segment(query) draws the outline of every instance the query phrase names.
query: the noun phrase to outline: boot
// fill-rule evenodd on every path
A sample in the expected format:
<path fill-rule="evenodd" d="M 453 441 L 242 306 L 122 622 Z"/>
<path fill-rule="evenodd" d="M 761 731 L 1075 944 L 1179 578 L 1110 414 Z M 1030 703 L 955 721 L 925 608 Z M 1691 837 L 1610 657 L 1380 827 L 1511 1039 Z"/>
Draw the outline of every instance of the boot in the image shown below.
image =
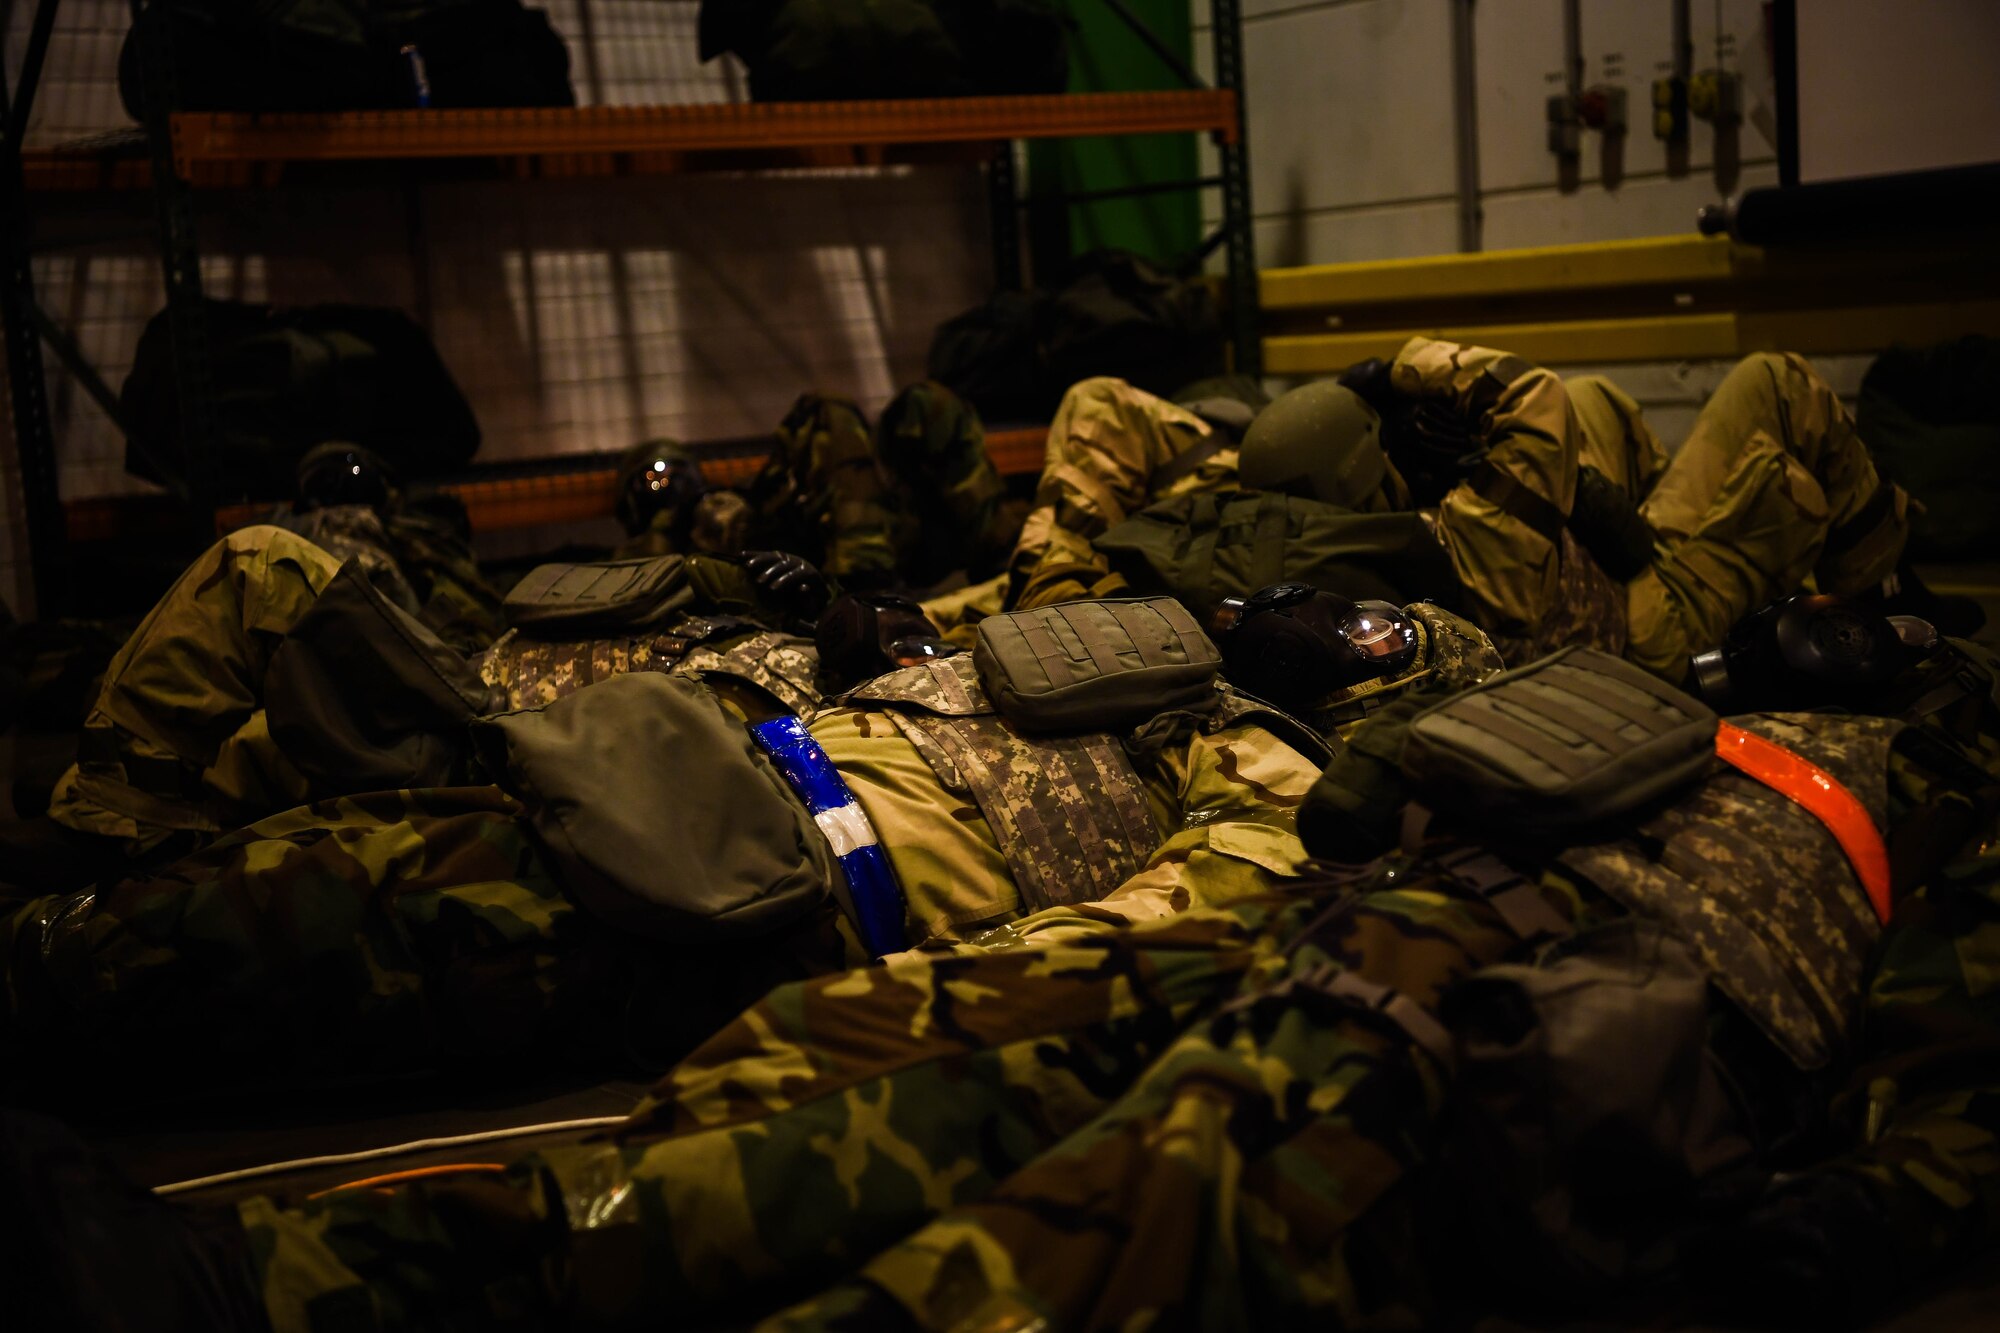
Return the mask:
<path fill-rule="evenodd" d="M 232 1209 L 184 1209 L 128 1182 L 104 1165 L 88 1146 L 56 1120 L 7 1109 L 0 1112 L 0 1228 L 14 1239 L 0 1250 L 0 1292 L 5 1294 L 9 1327 L 109 1333 L 270 1333 L 243 1231 Z"/>

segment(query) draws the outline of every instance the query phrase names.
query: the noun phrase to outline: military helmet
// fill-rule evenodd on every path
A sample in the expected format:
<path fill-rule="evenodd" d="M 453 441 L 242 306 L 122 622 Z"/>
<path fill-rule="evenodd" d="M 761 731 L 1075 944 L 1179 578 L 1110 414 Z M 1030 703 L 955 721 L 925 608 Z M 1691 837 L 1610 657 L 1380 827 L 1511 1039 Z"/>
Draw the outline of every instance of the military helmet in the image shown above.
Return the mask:
<path fill-rule="evenodd" d="M 1380 419 L 1375 409 L 1351 390 L 1329 379 L 1301 386 L 1282 395 L 1252 421 L 1240 444 L 1239 473 L 1243 484 L 1254 489 L 1276 491 L 1354 509 L 1365 508 L 1381 492 L 1391 473 L 1380 442 Z"/>
<path fill-rule="evenodd" d="M 384 506 L 396 489 L 397 477 L 382 457 L 361 446 L 339 440 L 316 445 L 300 458 L 295 470 L 296 508 L 302 512 L 318 508 L 352 505 Z"/>
<path fill-rule="evenodd" d="M 641 444 L 626 452 L 619 474 L 616 515 L 627 533 L 636 536 L 653 526 L 656 516 L 670 512 L 672 526 L 679 530 L 690 521 L 696 504 L 707 490 L 706 481 L 694 456 L 681 444 L 673 439 L 660 439 Z"/>

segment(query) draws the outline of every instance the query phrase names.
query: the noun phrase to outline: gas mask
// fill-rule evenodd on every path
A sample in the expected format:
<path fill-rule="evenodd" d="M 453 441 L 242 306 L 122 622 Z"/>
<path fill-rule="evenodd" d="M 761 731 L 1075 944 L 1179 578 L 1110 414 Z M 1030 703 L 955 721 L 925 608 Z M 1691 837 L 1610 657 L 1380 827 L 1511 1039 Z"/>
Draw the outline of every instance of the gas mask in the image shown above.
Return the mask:
<path fill-rule="evenodd" d="M 1335 705 L 1387 686 L 1421 668 L 1424 639 L 1421 625 L 1392 604 L 1380 601 L 1357 602 L 1303 583 L 1283 583 L 1262 588 L 1249 596 L 1226 598 L 1211 621 L 1211 632 L 1224 657 L 1226 675 L 1238 688 L 1287 710 L 1302 713 Z"/>
<path fill-rule="evenodd" d="M 671 527 L 677 534 L 684 532 L 691 523 L 697 505 L 707 491 L 706 480 L 697 462 L 677 446 L 668 444 L 653 452 L 635 451 L 638 459 L 622 475 L 614 513 L 629 536 L 647 531 L 660 513 L 672 513 Z"/>
<path fill-rule="evenodd" d="M 1874 693 L 1939 646 L 1939 636 L 1929 622 L 1910 616 L 1886 617 L 1860 603 L 1824 594 L 1798 595 L 1767 607 L 1736 624 L 1720 647 L 1693 657 L 1690 667 L 1698 694 L 1721 713 L 1845 706 L 1865 711 Z"/>

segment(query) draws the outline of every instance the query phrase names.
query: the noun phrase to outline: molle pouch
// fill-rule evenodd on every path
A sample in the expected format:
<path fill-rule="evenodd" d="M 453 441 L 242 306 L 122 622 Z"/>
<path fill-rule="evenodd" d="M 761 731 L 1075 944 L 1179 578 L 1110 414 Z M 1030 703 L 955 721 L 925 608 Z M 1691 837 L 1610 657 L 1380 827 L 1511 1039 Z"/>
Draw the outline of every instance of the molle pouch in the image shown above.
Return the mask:
<path fill-rule="evenodd" d="M 1401 763 L 1419 804 L 1512 834 L 1543 835 L 1578 829 L 1635 809 L 1696 780 L 1714 763 L 1717 716 L 1703 704 L 1626 661 L 1593 649 L 1571 648 L 1494 678 L 1420 713 L 1411 724 Z"/>
<path fill-rule="evenodd" d="M 986 693 L 1000 714 L 1024 732 L 1121 732 L 1171 709 L 1204 714 L 1217 707 L 1221 655 L 1184 606 L 1169 598 L 1075 602 L 990 617 L 980 622 L 972 661 Z"/>
<path fill-rule="evenodd" d="M 676 554 L 642 559 L 583 564 L 555 563 L 538 566 L 508 593 L 502 605 L 508 621 L 529 636 L 547 639 L 578 639 L 633 632 L 660 624 L 687 606 L 694 599 L 684 559 Z"/>

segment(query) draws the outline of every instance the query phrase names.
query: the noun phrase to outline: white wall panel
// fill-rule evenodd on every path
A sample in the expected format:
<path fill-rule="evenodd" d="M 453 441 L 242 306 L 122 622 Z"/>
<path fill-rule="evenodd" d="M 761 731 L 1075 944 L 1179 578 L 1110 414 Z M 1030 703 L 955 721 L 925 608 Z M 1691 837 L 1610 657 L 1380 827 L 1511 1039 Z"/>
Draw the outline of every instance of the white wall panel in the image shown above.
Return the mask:
<path fill-rule="evenodd" d="M 1454 251 L 1457 245 L 1457 209 L 1454 202 L 1386 207 L 1366 207 L 1261 219 L 1256 223 L 1256 248 L 1260 267 L 1286 267 L 1310 264 L 1418 257 Z"/>
<path fill-rule="evenodd" d="M 1488 190 L 1559 184 L 1558 159 L 1547 149 L 1546 98 L 1565 91 L 1560 0 L 1479 0 L 1474 9 L 1479 88 L 1478 99 L 1482 187 Z M 1669 0 L 1583 0 L 1580 8 L 1585 87 L 1602 84 L 1626 89 L 1629 125 L 1622 144 L 1606 155 L 1606 135 L 1586 130 L 1575 185 L 1582 190 L 1609 177 L 1630 179 L 1673 172 L 1713 179 L 1718 131 L 1706 122 L 1693 122 L 1684 161 L 1670 161 L 1666 145 L 1651 134 L 1651 82 L 1673 69 Z M 1760 0 L 1723 0 L 1719 31 L 1713 3 L 1690 5 L 1695 69 L 1719 68 L 1752 74 L 1748 85 L 1768 86 Z M 1735 159 L 1747 162 L 1772 158 L 1775 150 L 1763 133 L 1747 120 L 1732 132 Z"/>
<path fill-rule="evenodd" d="M 1244 38 L 1254 211 L 1261 217 L 1350 205 L 1437 199 L 1453 190 L 1447 7 L 1443 0 L 1356 0 L 1339 5 L 1291 9 L 1272 18 L 1246 22 Z"/>
<path fill-rule="evenodd" d="M 1265 0 L 1245 5 L 1248 133 L 1260 262 L 1269 265 L 1397 257 L 1456 249 L 1455 168 L 1451 115 L 1450 0 L 1342 0 L 1313 4 Z M 1772 178 L 1773 149 L 1751 117 L 1722 136 L 1706 122 L 1695 122 L 1686 151 L 1673 155 L 1650 133 L 1651 80 L 1672 68 L 1669 0 L 1583 0 L 1582 25 L 1587 84 L 1612 84 L 1627 90 L 1628 130 L 1622 137 L 1586 132 L 1583 155 L 1567 179 L 1546 144 L 1545 97 L 1562 89 L 1561 0 L 1480 0 L 1474 8 L 1484 244 L 1487 249 L 1688 232 L 1699 206 Z M 1719 66 L 1745 73 L 1746 111 L 1769 96 L 1759 0 L 1722 1 L 1691 6 L 1696 70 Z M 1196 45 L 1200 66 L 1209 65 L 1205 31 Z M 1210 198 L 1204 212 L 1213 221 L 1220 206 Z"/>

